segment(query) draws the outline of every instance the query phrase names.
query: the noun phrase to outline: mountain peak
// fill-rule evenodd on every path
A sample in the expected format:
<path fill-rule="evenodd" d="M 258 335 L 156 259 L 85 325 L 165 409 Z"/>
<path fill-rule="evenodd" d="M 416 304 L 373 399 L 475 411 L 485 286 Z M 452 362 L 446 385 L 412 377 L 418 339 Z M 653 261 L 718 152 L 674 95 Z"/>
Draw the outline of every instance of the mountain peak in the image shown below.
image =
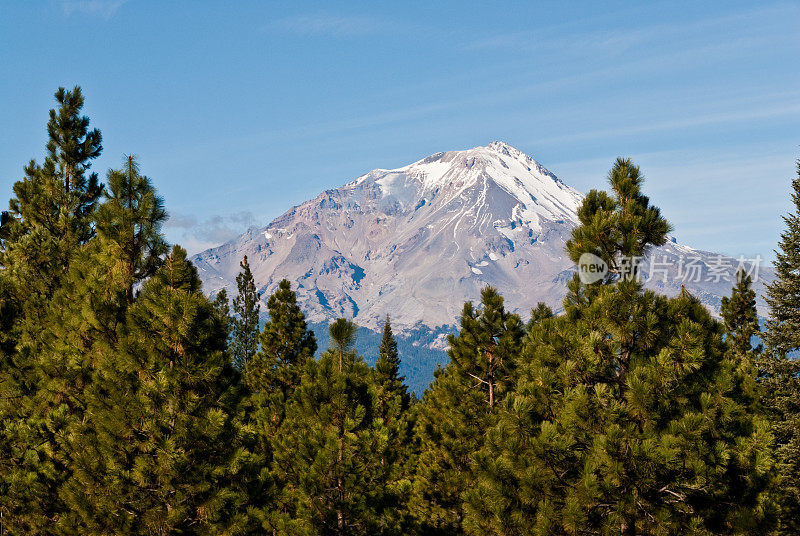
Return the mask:
<path fill-rule="evenodd" d="M 495 140 L 490 143 L 486 146 L 486 149 L 504 154 L 516 156 L 517 155 L 523 155 L 527 157 L 523 152 L 509 144 L 503 141 L 499 140 Z"/>
<path fill-rule="evenodd" d="M 535 160 L 522 151 L 505 142 L 499 140 L 495 140 L 485 146 L 477 146 L 469 149 L 441 152 L 433 154 L 411 165 L 423 163 L 437 162 L 446 161 L 450 162 L 457 161 L 464 158 L 472 158 L 480 156 L 484 157 L 490 160 L 504 156 L 508 158 L 518 159 L 527 162 L 535 162 Z M 537 167 L 542 166 L 536 162 Z"/>
<path fill-rule="evenodd" d="M 538 230 L 542 219 L 552 221 L 573 220 L 583 194 L 565 184 L 543 166 L 525 153 L 502 141 L 495 141 L 487 145 L 465 150 L 436 153 L 409 165 L 391 170 L 374 170 L 351 184 L 354 188 L 360 184 L 378 184 L 384 198 L 396 199 L 402 207 L 415 206 L 421 202 L 430 204 L 437 197 L 440 205 L 448 211 L 455 210 L 450 203 L 460 199 L 461 210 L 473 210 L 477 207 L 493 206 L 490 212 L 495 219 L 512 219 Z"/>
<path fill-rule="evenodd" d="M 248 255 L 259 292 L 266 298 L 284 277 L 290 280 L 310 321 L 321 322 L 340 316 L 352 317 L 365 328 L 378 329 L 389 312 L 399 332 L 410 333 L 421 326 L 433 330 L 456 322 L 464 301 L 480 299 L 480 290 L 489 283 L 503 292 L 509 310 L 525 313 L 542 300 L 557 310 L 575 267 L 563 249 L 578 221 L 576 213 L 582 202 L 582 194 L 561 181 L 532 158 L 503 141 L 494 141 L 485 146 L 457 151 L 440 152 L 398 169 L 376 169 L 339 188 L 333 188 L 290 210 L 261 229 L 253 229 L 232 242 L 197 255 L 194 259 L 207 291 L 214 292 L 222 288 L 234 289 L 241 258 Z M 720 297 L 729 292 L 730 282 L 702 282 L 685 284 L 709 306 L 718 307 Z M 711 256 L 671 242 L 653 253 L 661 260 L 665 255 L 677 263 L 679 255 L 693 254 L 710 260 Z M 671 294 L 681 291 L 674 277 L 669 283 L 653 282 L 659 291 Z"/>

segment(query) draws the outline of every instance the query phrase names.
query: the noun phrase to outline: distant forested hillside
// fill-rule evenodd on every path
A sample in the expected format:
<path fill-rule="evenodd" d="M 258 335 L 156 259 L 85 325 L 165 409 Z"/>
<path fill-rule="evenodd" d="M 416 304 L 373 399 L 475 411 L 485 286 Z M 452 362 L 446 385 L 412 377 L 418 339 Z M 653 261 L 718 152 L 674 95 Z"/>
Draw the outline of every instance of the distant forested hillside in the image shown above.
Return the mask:
<path fill-rule="evenodd" d="M 420 396 L 433 380 L 435 370 L 440 366 L 445 366 L 449 361 L 446 351 L 426 347 L 431 343 L 442 333 L 449 333 L 456 332 L 456 327 L 452 331 L 432 332 L 426 329 L 421 329 L 418 336 L 404 337 L 397 337 L 398 351 L 401 359 L 400 370 L 401 375 L 405 377 L 405 382 L 411 391 Z M 381 334 L 367 328 L 359 327 L 355 345 L 355 350 L 362 355 L 368 364 L 373 365 L 378 358 L 377 351 L 381 341 Z M 327 323 L 310 324 L 310 329 L 314 331 L 318 344 L 318 356 L 330 346 L 330 340 Z"/>

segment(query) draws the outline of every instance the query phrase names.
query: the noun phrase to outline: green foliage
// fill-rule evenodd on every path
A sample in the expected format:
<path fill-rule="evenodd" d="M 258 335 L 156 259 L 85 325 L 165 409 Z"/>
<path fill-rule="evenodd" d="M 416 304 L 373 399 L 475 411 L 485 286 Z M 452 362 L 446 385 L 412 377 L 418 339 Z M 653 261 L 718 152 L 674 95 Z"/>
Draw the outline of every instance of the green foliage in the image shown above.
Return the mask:
<path fill-rule="evenodd" d="M 602 191 L 590 190 L 578 212 L 580 225 L 574 229 L 571 239 L 567 243 L 567 250 L 571 259 L 577 263 L 583 253 L 590 253 L 602 258 L 609 268 L 608 281 L 620 277 L 630 277 L 636 275 L 635 259 L 644 255 L 650 246 L 663 245 L 671 228 L 668 222 L 662 217 L 658 208 L 650 205 L 649 198 L 641 193 L 641 186 L 644 180 L 639 168 L 628 159 L 618 158 L 607 176 L 614 196 Z"/>
<path fill-rule="evenodd" d="M 330 348 L 314 361 L 317 343 L 287 279 L 267 301 L 269 319 L 258 336 L 259 298 L 246 256 L 242 261 L 232 319 L 226 291 L 207 299 L 195 269 L 178 245 L 169 250 L 160 230 L 166 216 L 163 202 L 132 156 L 109 174 L 106 194 L 88 167 L 101 151 L 100 132 L 89 129 L 80 89 L 60 89 L 48 125 L 47 155 L 42 165 L 30 162 L 0 223 L 0 513 L 4 534 L 180 534 L 435 535 L 620 534 L 625 535 L 796 534 L 800 529 L 800 367 L 791 354 L 800 349 L 800 162 L 793 186 L 797 213 L 787 217 L 768 300 L 771 310 L 764 355 L 750 341 L 759 331 L 752 281 L 741 273 L 730 297 L 722 300 L 722 324 L 685 291 L 672 300 L 643 289 L 625 258 L 638 257 L 665 241 L 669 225 L 641 192 L 642 176 L 630 160 L 618 159 L 609 175 L 612 193 L 592 191 L 586 198 L 567 250 L 573 261 L 588 251 L 603 258 L 613 271 L 600 285 L 583 285 L 577 276 L 569 283 L 561 317 L 539 303 L 527 324 L 505 310 L 502 297 L 490 286 L 482 291 L 480 307 L 464 304 L 459 333 L 448 338 L 450 363 L 439 370 L 420 404 L 408 394 L 397 342 L 387 315 L 374 369 L 353 350 L 358 326 L 341 317 L 329 326 Z"/>
<path fill-rule="evenodd" d="M 9 530 L 27 533 L 45 533 L 52 530 L 64 508 L 58 496 L 58 488 L 66 477 L 66 459 L 60 447 L 68 423 L 79 418 L 82 407 L 79 400 L 83 382 L 71 383 L 72 379 L 86 377 L 78 368 L 82 360 L 78 351 L 64 356 L 60 363 L 48 328 L 63 329 L 73 320 L 56 315 L 54 298 L 69 275 L 70 263 L 80 249 L 93 235 L 93 216 L 102 188 L 95 173 L 86 178 L 86 170 L 102 150 L 99 130 L 88 131 L 89 119 L 80 115 L 84 100 L 79 87 L 70 91 L 59 88 L 55 95 L 58 108 L 49 112 L 47 154 L 41 166 L 32 160 L 24 169 L 25 177 L 13 185 L 14 196 L 0 221 L 0 288 L 3 294 L 2 321 L 8 329 L 3 334 L 3 353 L 0 372 L 0 481 L 0 509 L 8 519 Z"/>
<path fill-rule="evenodd" d="M 128 156 L 122 169 L 109 171 L 107 178 L 106 199 L 97 211 L 96 226 L 101 249 L 104 255 L 114 260 L 107 265 L 124 283 L 126 300 L 129 305 L 134 301 L 134 286 L 153 274 L 160 265 L 162 256 L 167 253 L 168 247 L 161 233 L 161 226 L 168 216 L 163 205 L 163 200 L 157 195 L 148 178 L 139 174 L 139 166 L 133 156 Z"/>
<path fill-rule="evenodd" d="M 354 329 L 352 323 L 342 319 L 331 325 L 331 336 L 338 344 L 323 354 L 318 362 L 310 360 L 286 413 L 286 418 L 279 431 L 274 467 L 286 485 L 282 488 L 275 528 L 278 534 L 367 535 L 387 533 L 385 486 L 389 478 L 389 467 L 382 463 L 388 446 L 386 429 L 375 413 L 375 395 L 370 368 L 349 347 Z"/>
<path fill-rule="evenodd" d="M 797 176 L 792 182 L 792 199 L 795 208 L 793 213 L 783 218 L 787 228 L 782 233 L 774 264 L 776 278 L 768 285 L 766 298 L 770 312 L 764 337 L 767 347 L 767 353 L 759 363 L 762 373 L 765 397 L 764 402 L 772 421 L 777 446 L 776 453 L 781 476 L 780 491 L 783 512 L 781 534 L 797 534 L 800 530 L 800 362 L 796 355 L 800 345 L 800 274 L 797 269 L 800 264 L 800 160 L 797 164 Z"/>
<path fill-rule="evenodd" d="M 64 188 L 69 191 L 92 192 L 92 184 L 96 182 L 96 177 L 86 182 L 84 174 L 90 166 L 89 162 L 100 155 L 102 148 L 102 137 L 99 130 L 88 131 L 89 118 L 79 115 L 85 101 L 80 88 L 76 86 L 70 91 L 60 87 L 54 95 L 59 105 L 58 110 L 51 110 L 47 128 L 49 139 L 47 146 L 49 157 L 57 166 L 58 172 L 64 179 Z"/>
<path fill-rule="evenodd" d="M 797 176 L 792 182 L 792 199 L 795 212 L 783 217 L 786 228 L 782 233 L 774 264 L 775 278 L 767 288 L 766 300 L 770 308 L 770 313 L 764 338 L 767 346 L 782 357 L 800 348 L 800 273 L 797 268 L 800 264 L 800 159 L 797 163 Z"/>
<path fill-rule="evenodd" d="M 227 470 L 236 454 L 230 440 L 235 436 L 233 417 L 238 401 L 237 377 L 226 356 L 226 328 L 216 309 L 201 292 L 200 280 L 181 247 L 175 246 L 161 268 L 145 283 L 136 302 L 130 307 L 126 324 L 122 328 L 118 350 L 105 354 L 99 363 L 95 388 L 89 401 L 92 439 L 84 443 L 85 451 L 77 453 L 70 497 L 74 508 L 90 531 L 115 534 L 128 533 L 171 534 L 179 532 L 203 533 L 214 532 L 238 521 L 235 512 L 239 500 L 235 489 L 225 487 Z"/>
<path fill-rule="evenodd" d="M 394 336 L 400 358 L 400 371 L 410 392 L 415 396 L 421 397 L 431 382 L 436 368 L 446 365 L 449 360 L 445 349 L 432 348 L 431 345 L 439 346 L 436 341 L 446 340 L 447 335 L 458 330 L 453 326 L 440 326 L 434 329 L 418 326 L 413 329 L 405 329 L 402 336 Z M 359 325 L 356 342 L 354 348 L 364 357 L 368 364 L 374 366 L 378 357 L 375 349 L 379 347 L 382 341 L 382 332 L 377 332 Z M 330 345 L 328 330 L 329 322 L 308 323 L 310 328 L 314 331 L 318 344 L 318 348 L 327 349 Z M 318 350 L 317 355 L 323 353 Z"/>
<path fill-rule="evenodd" d="M 254 392 L 280 390 L 285 399 L 298 383 L 305 363 L 314 356 L 317 346 L 313 331 L 309 331 L 304 315 L 297 303 L 296 294 L 292 291 L 290 282 L 284 279 L 280 282 L 277 290 L 269 299 L 267 305 L 269 317 L 260 335 L 260 349 L 253 360 L 245 368 L 245 380 L 249 388 Z"/>
<path fill-rule="evenodd" d="M 166 216 L 158 197 L 146 178 L 139 176 L 133 158 L 127 158 L 125 171 L 109 171 L 111 188 L 106 193 L 104 202 L 96 212 L 97 236 L 75 252 L 62 285 L 49 303 L 37 361 L 39 391 L 32 399 L 38 415 L 60 416 L 56 422 L 42 422 L 51 437 L 49 443 L 54 446 L 54 461 L 60 465 L 64 480 L 57 493 L 65 511 L 56 518 L 51 530 L 65 535 L 88 530 L 97 505 L 89 501 L 88 488 L 108 495 L 115 484 L 104 482 L 95 464 L 102 459 L 96 451 L 97 429 L 94 419 L 98 414 L 93 405 L 108 386 L 99 372 L 105 362 L 118 356 L 121 333 L 125 328 L 127 311 L 133 300 L 133 287 L 154 273 L 161 262 L 159 255 L 167 249 L 159 228 Z"/>
<path fill-rule="evenodd" d="M 400 359 L 397 347 L 397 343 L 393 335 L 390 320 L 387 314 L 383 330 L 381 343 L 378 351 L 379 356 L 375 364 L 375 376 L 380 392 L 379 398 L 382 406 L 386 408 L 382 413 L 388 419 L 389 413 L 388 406 L 396 402 L 400 405 L 392 412 L 398 414 L 403 413 L 409 409 L 411 400 L 404 382 L 404 378 L 400 375 Z"/>
<path fill-rule="evenodd" d="M 774 468 L 769 427 L 751 398 L 742 395 L 741 364 L 727 357 L 723 326 L 712 319 L 704 307 L 686 292 L 671 300 L 642 289 L 639 282 L 616 269 L 616 284 L 584 286 L 577 277 L 570 282 L 564 316 L 552 317 L 539 310 L 530 324 L 516 390 L 505 401 L 482 449 L 474 457 L 476 481 L 466 494 L 466 527 L 471 534 L 768 534 L 777 523 L 772 489 Z M 581 222 L 567 248 L 575 261 L 588 250 L 611 262 L 622 255 L 642 255 L 650 245 L 662 244 L 669 225 L 638 191 L 638 169 L 619 159 L 610 176 L 616 199 L 597 192 L 587 197 L 579 213 Z M 745 302 L 746 291 L 735 300 Z"/>
<path fill-rule="evenodd" d="M 279 430 L 285 418 L 287 409 L 307 365 L 313 358 L 316 348 L 314 333 L 308 330 L 305 317 L 297 303 L 296 297 L 288 280 L 282 280 L 277 289 L 267 302 L 269 317 L 260 335 L 260 348 L 253 358 L 245 364 L 243 382 L 247 389 L 243 415 L 240 420 L 245 441 L 244 445 L 250 456 L 249 477 L 246 483 L 251 504 L 249 511 L 250 524 L 262 530 L 270 530 L 279 525 L 286 510 L 276 510 L 280 488 L 286 485 L 286 475 L 282 467 L 273 466 L 275 450 L 280 448 Z"/>
<path fill-rule="evenodd" d="M 389 316 L 387 314 L 382 333 L 381 343 L 379 349 L 379 356 L 375 366 L 376 373 L 384 379 L 388 380 L 392 378 L 398 377 L 400 360 L 397 348 L 397 343 L 393 335 Z"/>
<path fill-rule="evenodd" d="M 408 514 L 405 503 L 411 487 L 409 476 L 414 460 L 414 453 L 411 447 L 414 422 L 414 414 L 410 411 L 412 400 L 403 378 L 399 373 L 400 359 L 397 349 L 397 343 L 393 335 L 390 321 L 387 315 L 383 330 L 379 353 L 374 369 L 376 417 L 381 420 L 387 436 L 387 446 L 380 463 L 387 469 L 387 484 L 384 495 L 384 499 L 387 510 L 386 524 L 393 529 L 385 532 L 398 532 L 407 533 L 414 522 Z"/>
<path fill-rule="evenodd" d="M 102 150 L 100 132 L 96 129 L 88 131 L 89 118 L 80 115 L 84 102 L 80 88 L 76 87 L 71 91 L 59 88 L 55 95 L 59 108 L 51 110 L 47 130 L 48 134 L 47 153 L 43 166 L 32 161 L 25 168 L 25 178 L 15 183 L 13 188 L 15 197 L 10 200 L 8 216 L 4 224 L 8 244 L 4 239 L 4 258 L 0 263 L 8 270 L 20 269 L 19 275 L 36 275 L 45 279 L 36 285 L 41 290 L 54 291 L 57 286 L 57 275 L 65 271 L 71 254 L 76 246 L 86 242 L 93 234 L 92 215 L 102 191 L 96 174 L 84 176 L 91 164 L 91 160 L 98 157 Z"/>
<path fill-rule="evenodd" d="M 240 263 L 241 271 L 236 277 L 238 293 L 233 302 L 232 345 L 234 364 L 240 371 L 244 368 L 249 360 L 253 358 L 258 348 L 258 331 L 260 306 L 258 302 L 260 295 L 256 290 L 253 276 L 246 255 Z"/>
<path fill-rule="evenodd" d="M 232 326 L 232 319 L 230 315 L 230 306 L 226 288 L 222 288 L 214 297 L 212 304 L 216 310 L 226 329 L 227 337 L 230 337 Z"/>
<path fill-rule="evenodd" d="M 524 327 L 519 317 L 504 310 L 502 297 L 492 287 L 482 290 L 482 309 L 476 310 L 470 301 L 465 304 L 461 319 L 461 330 L 458 335 L 449 337 L 451 362 L 443 369 L 437 371 L 432 386 L 424 395 L 415 426 L 415 439 L 418 443 L 419 452 L 410 507 L 425 534 L 461 534 L 463 518 L 462 495 L 472 484 L 471 455 L 482 447 L 486 432 L 494 421 L 495 410 L 513 386 Z"/>
<path fill-rule="evenodd" d="M 516 358 L 523 332 L 523 326 L 519 316 L 505 312 L 502 298 L 494 288 L 486 287 L 481 293 L 481 310 L 477 312 L 469 301 L 464 307 L 461 319 L 461 330 L 457 336 L 450 336 L 448 340 L 450 347 L 449 353 L 453 367 L 465 378 L 470 378 L 483 393 L 487 405 L 491 409 L 513 385 L 513 376 L 517 365 Z"/>
<path fill-rule="evenodd" d="M 339 369 L 342 371 L 344 354 L 354 346 L 358 326 L 354 323 L 343 318 L 338 318 L 330 325 L 329 330 L 330 338 L 339 355 Z"/>
<path fill-rule="evenodd" d="M 757 315 L 755 293 L 752 289 L 752 278 L 740 270 L 737 274 L 737 283 L 733 290 L 731 297 L 723 297 L 721 303 L 721 312 L 726 332 L 726 339 L 735 355 L 740 356 L 749 356 L 753 351 L 752 338 L 761 334 Z M 760 348 L 755 348 L 756 352 L 760 352 Z"/>
<path fill-rule="evenodd" d="M 536 307 L 532 309 L 531 313 L 531 317 L 526 327 L 527 331 L 530 331 L 536 325 L 554 316 L 554 314 L 551 308 L 545 304 L 541 302 L 539 302 Z"/>
<path fill-rule="evenodd" d="M 776 464 L 779 473 L 778 492 L 781 509 L 781 520 L 779 534 L 788 536 L 800 533 L 800 361 L 773 353 L 768 350 L 758 361 L 762 374 L 759 379 L 764 395 L 761 401 L 772 424 L 772 432 L 774 436 Z"/>
<path fill-rule="evenodd" d="M 615 533 L 628 534 L 767 534 L 776 517 L 769 492 L 773 468 L 768 423 L 751 407 L 737 401 L 734 363 L 725 359 L 722 326 L 710 318 L 704 307 L 687 293 L 671 300 L 638 290 L 632 282 L 603 288 L 589 304 L 566 316 L 546 320 L 532 330 L 524 348 L 525 364 L 517 390 L 508 400 L 477 461 L 481 475 L 468 498 L 468 526 L 473 534 Z"/>

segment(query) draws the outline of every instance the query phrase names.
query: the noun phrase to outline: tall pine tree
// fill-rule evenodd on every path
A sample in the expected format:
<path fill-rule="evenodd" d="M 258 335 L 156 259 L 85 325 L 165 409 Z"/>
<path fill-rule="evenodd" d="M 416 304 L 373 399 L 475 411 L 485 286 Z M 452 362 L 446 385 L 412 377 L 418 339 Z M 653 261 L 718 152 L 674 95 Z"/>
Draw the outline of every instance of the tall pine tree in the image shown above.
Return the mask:
<path fill-rule="evenodd" d="M 274 466 L 285 484 L 280 499 L 279 513 L 273 529 L 279 534 L 366 535 L 387 533 L 384 493 L 389 471 L 381 461 L 387 449 L 386 435 L 382 422 L 375 414 L 375 391 L 369 367 L 352 349 L 356 327 L 345 319 L 339 319 L 329 327 L 333 346 L 317 361 L 309 360 L 301 381 L 286 411 L 286 418 L 279 431 Z"/>
<path fill-rule="evenodd" d="M 388 481 L 384 496 L 387 511 L 386 522 L 387 532 L 407 533 L 414 524 L 413 519 L 408 515 L 407 498 L 411 490 L 409 475 L 413 462 L 412 443 L 414 419 L 411 410 L 411 397 L 399 372 L 400 358 L 388 315 L 387 315 L 374 371 L 376 394 L 376 417 L 381 419 L 387 434 L 387 448 L 381 462 L 388 470 Z"/>
<path fill-rule="evenodd" d="M 66 272 L 70 258 L 77 246 L 86 242 L 93 234 L 93 212 L 102 192 L 96 173 L 85 176 L 93 161 L 102 151 L 102 137 L 98 129 L 89 130 L 89 118 L 80 114 L 84 104 L 84 99 L 80 88 L 76 86 L 73 90 L 58 89 L 55 96 L 59 108 L 50 110 L 48 125 L 47 155 L 42 166 L 32 160 L 25 168 L 25 178 L 15 183 L 13 189 L 15 197 L 10 200 L 8 215 L 3 224 L 5 237 L 0 264 L 19 282 L 19 290 L 26 301 L 39 296 L 45 299 L 57 288 L 61 276 Z"/>
<path fill-rule="evenodd" d="M 746 272 L 743 266 L 737 271 L 735 284 L 730 297 L 723 297 L 721 301 L 722 322 L 725 330 L 725 340 L 728 347 L 727 357 L 734 368 L 734 395 L 739 403 L 755 409 L 763 410 L 761 402 L 764 396 L 763 386 L 758 378 L 759 374 L 757 368 L 763 348 L 761 344 L 753 347 L 753 339 L 761 335 L 756 304 L 756 295 L 752 287 L 752 279 Z"/>
<path fill-rule="evenodd" d="M 765 341 L 770 350 L 783 357 L 800 348 L 800 273 L 797 268 L 800 264 L 800 159 L 797 163 L 797 176 L 792 182 L 792 200 L 795 210 L 790 214 L 783 217 L 785 228 L 781 235 L 779 249 L 775 251 L 776 259 L 774 263 L 775 277 L 772 283 L 767 286 L 766 300 L 770 308 L 770 316 L 766 323 L 767 329 L 764 335 Z"/>
<path fill-rule="evenodd" d="M 112 260 L 110 268 L 123 281 L 125 292 L 125 300 L 129 306 L 134 302 L 134 287 L 153 274 L 161 264 L 162 258 L 168 251 L 168 247 L 161 233 L 161 226 L 167 217 L 163 201 L 157 194 L 149 179 L 140 173 L 138 164 L 133 156 L 127 156 L 122 169 L 109 171 L 108 175 L 105 200 L 99 208 L 96 218 L 101 251 Z"/>
<path fill-rule="evenodd" d="M 269 317 L 260 335 L 260 348 L 254 357 L 244 365 L 243 382 L 247 389 L 245 409 L 241 419 L 245 446 L 252 456 L 251 477 L 247 485 L 252 503 L 250 510 L 251 522 L 262 529 L 270 530 L 276 526 L 277 519 L 286 514 L 286 504 L 283 510 L 278 509 L 277 499 L 280 489 L 286 483 L 281 479 L 284 474 L 280 468 L 273 470 L 273 454 L 279 441 L 278 431 L 285 417 L 287 406 L 291 400 L 308 361 L 312 360 L 317 347 L 313 332 L 309 331 L 303 314 L 288 280 L 282 280 L 277 289 L 269 298 L 267 304 Z"/>
<path fill-rule="evenodd" d="M 756 309 L 756 295 L 752 288 L 752 278 L 741 269 L 737 273 L 735 286 L 730 297 L 723 297 L 721 301 L 721 313 L 726 331 L 726 338 L 734 354 L 738 356 L 749 356 L 754 349 L 760 352 L 760 348 L 754 348 L 752 344 L 752 338 L 761 334 Z"/>
<path fill-rule="evenodd" d="M 160 231 L 166 216 L 162 202 L 147 178 L 140 175 L 135 160 L 128 156 L 122 169 L 108 171 L 109 186 L 103 203 L 96 212 L 97 235 L 74 256 L 64 285 L 54 298 L 48 323 L 47 349 L 40 355 L 43 388 L 62 405 L 71 404 L 74 418 L 64 424 L 65 431 L 58 446 L 65 456 L 68 478 L 58 494 L 67 507 L 58 522 L 59 530 L 64 533 L 86 532 L 92 526 L 95 509 L 90 490 L 107 495 L 116 483 L 103 482 L 102 455 L 95 451 L 98 441 L 96 417 L 106 408 L 96 405 L 108 388 L 108 379 L 102 374 L 104 368 L 114 369 L 120 349 L 120 334 L 124 331 L 128 308 L 134 303 L 133 288 L 155 273 L 167 248 Z"/>
<path fill-rule="evenodd" d="M 94 436 L 82 462 L 83 468 L 72 498 L 88 529 L 100 533 L 194 534 L 217 533 L 243 522 L 239 505 L 246 501 L 238 490 L 228 485 L 228 475 L 236 461 L 234 416 L 239 403 L 238 377 L 227 356 L 227 327 L 217 308 L 202 294 L 200 280 L 185 251 L 176 245 L 161 267 L 144 284 L 121 329 L 119 347 L 101 361 L 90 406 Z"/>
<path fill-rule="evenodd" d="M 102 149 L 100 131 L 89 129 L 89 119 L 81 114 L 84 101 L 80 88 L 70 90 L 59 88 L 55 95 L 58 106 L 49 112 L 47 154 L 42 165 L 32 161 L 25 167 L 25 177 L 13 185 L 14 196 L 0 221 L 0 286 L 4 292 L 3 320 L 10 328 L 4 333 L 8 349 L 0 363 L 0 480 L 0 510 L 6 513 L 10 530 L 31 533 L 45 533 L 51 530 L 63 508 L 58 495 L 58 488 L 66 477 L 65 460 L 60 448 L 65 423 L 75 416 L 81 405 L 61 401 L 61 392 L 49 392 L 43 384 L 49 382 L 51 370 L 40 362 L 44 352 L 52 353 L 45 336 L 48 315 L 52 314 L 52 301 L 68 273 L 70 263 L 80 247 L 93 236 L 93 214 L 102 189 L 95 174 L 85 174 Z"/>
<path fill-rule="evenodd" d="M 396 340 L 393 335 L 389 316 L 387 315 L 384 325 L 381 342 L 375 367 L 376 377 L 381 393 L 382 405 L 388 405 L 396 399 L 399 403 L 398 409 L 401 414 L 408 410 L 411 400 L 407 388 L 404 384 L 404 377 L 400 375 L 400 359 Z"/>
<path fill-rule="evenodd" d="M 658 246 L 664 244 L 671 227 L 666 219 L 662 218 L 658 208 L 650 205 L 648 197 L 643 194 L 640 188 L 644 178 L 639 169 L 630 159 L 617 158 L 608 175 L 612 196 L 604 191 L 590 190 L 578 212 L 579 226 L 574 229 L 571 238 L 567 243 L 567 252 L 576 264 L 584 253 L 591 253 L 601 258 L 609 268 L 606 282 L 620 278 L 635 278 L 638 271 L 635 259 L 642 256 L 650 245 Z"/>
<path fill-rule="evenodd" d="M 451 362 L 443 369 L 437 370 L 433 384 L 425 393 L 415 426 L 415 435 L 420 449 L 414 480 L 414 492 L 409 506 L 426 534 L 460 534 L 463 530 L 463 495 L 472 484 L 471 462 L 473 454 L 481 448 L 485 434 L 494 421 L 497 407 L 512 388 L 524 331 L 520 317 L 505 311 L 502 297 L 490 286 L 482 291 L 481 309 L 476 309 L 470 301 L 465 304 L 461 319 L 461 329 L 458 335 L 449 337 Z"/>
<path fill-rule="evenodd" d="M 797 352 L 800 348 L 800 264 L 800 159 L 797 163 L 797 176 L 792 182 L 793 212 L 783 218 L 786 227 L 781 236 L 774 264 L 776 278 L 767 287 L 766 299 L 769 306 L 769 316 L 764 334 L 767 352 L 760 365 L 763 370 L 762 381 L 767 396 L 765 402 L 772 418 L 777 448 L 778 465 L 781 472 L 781 486 L 782 506 L 784 510 L 782 534 L 797 534 L 800 530 L 800 361 L 797 357 Z"/>
<path fill-rule="evenodd" d="M 305 316 L 297 303 L 297 298 L 288 280 L 284 279 L 279 283 L 278 288 L 270 297 L 267 303 L 269 317 L 259 337 L 260 349 L 253 360 L 245 368 L 245 380 L 252 391 L 269 391 L 280 390 L 285 398 L 297 385 L 306 362 L 314 356 L 317 346 L 313 332 L 308 330 Z"/>
<path fill-rule="evenodd" d="M 236 278 L 238 293 L 233 302 L 232 339 L 232 347 L 235 366 L 240 370 L 244 368 L 249 360 L 253 358 L 258 348 L 260 306 L 258 302 L 260 295 L 256 290 L 254 279 L 246 255 L 240 263 L 241 271 Z"/>

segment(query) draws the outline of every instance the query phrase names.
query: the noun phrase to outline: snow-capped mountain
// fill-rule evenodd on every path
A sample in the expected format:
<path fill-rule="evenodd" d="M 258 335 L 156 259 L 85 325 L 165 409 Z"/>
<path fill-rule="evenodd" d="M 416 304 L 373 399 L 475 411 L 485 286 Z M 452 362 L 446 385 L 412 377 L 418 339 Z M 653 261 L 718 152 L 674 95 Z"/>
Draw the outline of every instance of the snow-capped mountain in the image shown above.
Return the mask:
<path fill-rule="evenodd" d="M 323 322 L 337 316 L 351 317 L 361 326 L 377 330 L 388 313 L 399 334 L 421 329 L 444 330 L 456 324 L 464 301 L 478 299 L 483 286 L 492 285 L 500 290 L 508 307 L 524 316 L 541 300 L 558 310 L 575 268 L 563 249 L 577 220 L 576 211 L 582 201 L 582 194 L 566 184 L 526 154 L 500 141 L 487 146 L 435 154 L 405 167 L 391 170 L 377 169 L 289 210 L 262 229 L 251 229 L 233 241 L 193 257 L 207 292 L 214 293 L 225 286 L 233 294 L 240 261 L 247 254 L 258 289 L 264 302 L 282 278 L 290 279 L 311 322 Z M 645 275 L 654 274 L 649 286 L 669 295 L 679 292 L 682 284 L 714 311 L 718 311 L 721 297 L 729 294 L 737 261 L 672 242 L 653 251 L 642 264 Z M 771 269 L 760 269 L 757 292 L 771 275 Z"/>

